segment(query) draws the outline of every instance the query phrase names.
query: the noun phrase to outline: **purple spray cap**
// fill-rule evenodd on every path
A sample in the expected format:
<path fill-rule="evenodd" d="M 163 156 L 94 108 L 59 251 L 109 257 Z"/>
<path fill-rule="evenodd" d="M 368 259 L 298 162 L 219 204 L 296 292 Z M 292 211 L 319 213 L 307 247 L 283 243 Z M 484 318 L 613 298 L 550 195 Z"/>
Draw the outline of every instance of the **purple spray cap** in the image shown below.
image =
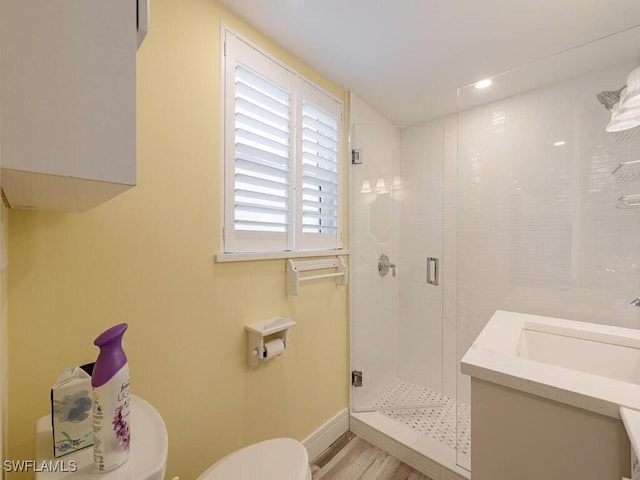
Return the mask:
<path fill-rule="evenodd" d="M 95 339 L 94 344 L 100 348 L 100 352 L 97 359 L 92 375 L 91 387 L 100 387 L 112 378 L 127 362 L 127 358 L 122 346 L 122 342 L 123 336 L 128 326 L 125 322 L 112 327 L 101 334 Z"/>

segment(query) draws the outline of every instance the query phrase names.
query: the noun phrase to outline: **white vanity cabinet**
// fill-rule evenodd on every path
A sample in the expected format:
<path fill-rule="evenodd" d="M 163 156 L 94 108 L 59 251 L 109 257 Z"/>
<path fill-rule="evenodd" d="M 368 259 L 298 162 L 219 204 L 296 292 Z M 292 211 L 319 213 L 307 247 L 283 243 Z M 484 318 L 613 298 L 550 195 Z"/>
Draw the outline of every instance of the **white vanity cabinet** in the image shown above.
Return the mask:
<path fill-rule="evenodd" d="M 2 189 L 11 207 L 64 211 L 85 211 L 134 186 L 136 182 L 136 86 L 137 0 L 0 0 L 0 153 Z"/>
<path fill-rule="evenodd" d="M 630 440 L 638 446 L 640 435 L 640 330 L 610 325 L 497 310 L 460 361 L 462 372 L 471 376 L 471 468 L 473 480 L 568 480 L 620 480 L 631 472 Z"/>

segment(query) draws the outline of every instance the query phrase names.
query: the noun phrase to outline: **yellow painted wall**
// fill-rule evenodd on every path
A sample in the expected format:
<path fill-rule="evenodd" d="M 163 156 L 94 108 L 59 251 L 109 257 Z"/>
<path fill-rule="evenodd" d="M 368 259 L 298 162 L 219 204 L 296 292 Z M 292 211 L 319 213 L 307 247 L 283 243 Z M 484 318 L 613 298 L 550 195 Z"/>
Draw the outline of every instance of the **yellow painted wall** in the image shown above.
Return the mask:
<path fill-rule="evenodd" d="M 3 464 L 6 454 L 7 423 L 8 413 L 7 405 L 8 393 L 8 384 L 7 386 L 8 370 L 7 335 L 6 288 L 7 272 L 5 268 L 0 274 L 0 462 Z M 6 254 L 7 236 L 7 210 L 3 202 L 0 201 L 0 223 L 3 227 L 0 233 L 0 255 Z M 0 148 L 0 165 L 2 165 L 2 148 Z M 2 471 L 0 478 L 4 479 L 4 472 Z M 0 111 L 0 123 L 2 120 L 2 116 Z M 2 63 L 0 60 L 0 67 Z"/>
<path fill-rule="evenodd" d="M 7 270 L 6 267 L 0 272 L 0 461 L 4 462 L 7 457 L 7 446 L 8 404 L 8 357 L 7 348 L 8 344 L 7 335 L 7 296 L 6 292 L 7 278 Z M 0 224 L 2 227 L 0 230 L 0 264 L 6 265 L 7 227 L 7 210 L 3 203 L 0 202 Z M 0 478 L 4 478 L 4 472 L 0 474 Z"/>
<path fill-rule="evenodd" d="M 250 443 L 275 436 L 306 437 L 348 404 L 348 290 L 327 279 L 305 284 L 297 298 L 285 294 L 285 260 L 215 264 L 212 256 L 220 250 L 221 199 L 220 188 L 220 24 L 222 20 L 346 102 L 346 92 L 314 72 L 212 0 L 152 0 L 151 30 L 138 53 L 138 187 L 83 215 L 10 210 L 8 289 L 9 384 L 8 459 L 33 459 L 33 429 L 36 418 L 49 412 L 49 388 L 63 368 L 95 359 L 98 349 L 91 344 L 96 335 L 113 324 L 125 321 L 130 325 L 126 337 L 133 392 L 153 403 L 166 420 L 170 440 L 167 478 L 177 475 L 190 480 L 228 452 Z M 247 366 L 245 324 L 277 316 L 292 316 L 299 324 L 290 333 L 290 347 L 283 356 L 253 370 Z"/>

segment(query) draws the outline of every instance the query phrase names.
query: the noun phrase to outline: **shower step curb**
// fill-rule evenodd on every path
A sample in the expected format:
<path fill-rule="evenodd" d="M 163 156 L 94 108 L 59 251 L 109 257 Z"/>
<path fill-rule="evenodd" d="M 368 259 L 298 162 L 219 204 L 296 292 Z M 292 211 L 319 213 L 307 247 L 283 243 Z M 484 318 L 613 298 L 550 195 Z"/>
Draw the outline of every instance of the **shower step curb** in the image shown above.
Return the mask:
<path fill-rule="evenodd" d="M 470 473 L 462 468 L 452 465 L 456 471 L 432 459 L 371 425 L 369 423 L 387 423 L 398 429 L 407 428 L 376 412 L 357 413 L 352 412 L 350 416 L 350 430 L 368 442 L 392 455 L 411 467 L 436 480 L 470 480 Z"/>

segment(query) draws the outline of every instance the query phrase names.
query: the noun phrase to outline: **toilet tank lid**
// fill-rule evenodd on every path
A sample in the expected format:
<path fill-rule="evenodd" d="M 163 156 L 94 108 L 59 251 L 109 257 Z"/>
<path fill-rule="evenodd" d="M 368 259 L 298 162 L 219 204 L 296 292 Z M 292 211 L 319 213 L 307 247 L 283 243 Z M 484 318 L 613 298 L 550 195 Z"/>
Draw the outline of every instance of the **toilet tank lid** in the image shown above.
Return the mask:
<path fill-rule="evenodd" d="M 264 480 L 307 480 L 308 464 L 308 454 L 306 448 L 299 442 L 290 438 L 277 438 L 254 444 L 231 453 L 213 465 L 200 476 L 197 480 L 253 480 L 257 479 Z"/>

